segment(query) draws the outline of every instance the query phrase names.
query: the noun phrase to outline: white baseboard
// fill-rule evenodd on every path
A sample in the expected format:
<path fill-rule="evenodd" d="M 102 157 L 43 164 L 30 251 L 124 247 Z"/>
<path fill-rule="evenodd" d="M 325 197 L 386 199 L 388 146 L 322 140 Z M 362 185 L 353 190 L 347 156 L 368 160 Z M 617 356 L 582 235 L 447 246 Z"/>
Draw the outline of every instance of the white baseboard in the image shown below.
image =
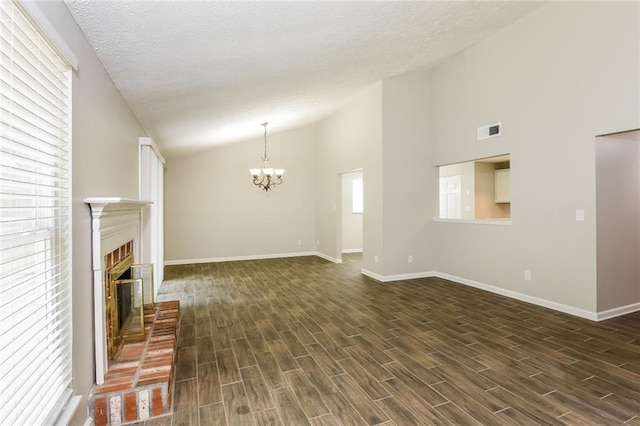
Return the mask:
<path fill-rule="evenodd" d="M 636 303 L 624 306 L 603 311 L 596 313 L 597 321 L 601 321 L 613 318 L 635 312 L 640 311 L 640 303 Z"/>
<path fill-rule="evenodd" d="M 536 305 L 548 308 L 593 321 L 602 321 L 635 312 L 640 311 L 640 302 L 599 312 L 594 312 L 559 303 L 476 281 L 436 271 L 392 275 L 384 276 L 365 269 L 361 269 L 362 274 L 381 282 L 385 282 L 434 277 L 445 279 L 504 296 Z M 232 261 L 253 260 L 308 256 L 316 256 L 337 264 L 342 263 L 342 259 L 337 259 L 320 252 L 301 252 L 293 253 L 228 257 L 201 259 L 169 260 L 165 261 L 165 265 L 176 265 Z"/>
<path fill-rule="evenodd" d="M 598 320 L 596 313 L 582 309 L 536 297 L 487 284 L 443 273 L 436 272 L 435 276 L 494 293 L 533 304 L 594 321 Z"/>
<path fill-rule="evenodd" d="M 610 318 L 634 311 L 640 310 L 640 303 L 626 307 L 603 312 L 597 314 L 593 312 L 581 309 L 525 294 L 464 278 L 443 273 L 436 271 L 432 271 L 419 273 L 403 274 L 384 276 L 362 269 L 360 273 L 382 282 L 398 281 L 412 279 L 434 277 L 438 277 L 493 293 L 502 295 L 511 298 L 576 316 L 594 321 Z M 603 314 L 610 315 L 605 317 Z"/>
<path fill-rule="evenodd" d="M 384 282 L 384 276 L 380 275 L 365 269 L 361 269 L 361 274 L 365 275 L 378 281 Z"/>
<path fill-rule="evenodd" d="M 234 261 L 253 260 L 257 260 L 278 258 L 297 257 L 319 255 L 318 252 L 299 252 L 295 253 L 287 253 L 275 254 L 255 255 L 224 257 L 212 258 L 194 259 L 172 260 L 165 261 L 165 266 L 174 265 L 196 264 L 205 263 L 210 263 Z"/>
<path fill-rule="evenodd" d="M 405 280 L 422 278 L 426 278 L 435 276 L 436 272 L 431 271 L 427 272 L 412 273 L 383 276 L 365 269 L 361 269 L 362 274 L 382 282 L 400 281 Z"/>
<path fill-rule="evenodd" d="M 315 255 L 329 261 L 335 263 L 340 264 L 342 263 L 342 259 L 340 258 L 341 259 L 334 258 L 323 253 L 319 252 L 314 252 L 314 256 Z"/>
<path fill-rule="evenodd" d="M 363 249 L 361 248 L 353 248 L 351 249 L 342 249 L 342 253 L 362 253 L 363 251 Z"/>

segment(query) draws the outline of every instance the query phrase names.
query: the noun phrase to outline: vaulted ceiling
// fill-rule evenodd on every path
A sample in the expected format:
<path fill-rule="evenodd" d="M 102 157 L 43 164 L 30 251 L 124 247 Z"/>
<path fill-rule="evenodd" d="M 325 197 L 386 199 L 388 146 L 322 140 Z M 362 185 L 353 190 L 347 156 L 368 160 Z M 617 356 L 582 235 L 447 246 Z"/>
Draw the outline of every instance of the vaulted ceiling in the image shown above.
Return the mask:
<path fill-rule="evenodd" d="M 269 132 L 273 133 L 317 121 L 344 105 L 353 95 L 378 81 L 412 70 L 429 67 L 533 11 L 541 2 L 442 1 L 394 2 L 390 1 L 328 2 L 159 1 L 103 0 L 64 0 L 117 87 L 146 131 L 169 157 L 262 135 L 261 122 L 269 121 Z"/>

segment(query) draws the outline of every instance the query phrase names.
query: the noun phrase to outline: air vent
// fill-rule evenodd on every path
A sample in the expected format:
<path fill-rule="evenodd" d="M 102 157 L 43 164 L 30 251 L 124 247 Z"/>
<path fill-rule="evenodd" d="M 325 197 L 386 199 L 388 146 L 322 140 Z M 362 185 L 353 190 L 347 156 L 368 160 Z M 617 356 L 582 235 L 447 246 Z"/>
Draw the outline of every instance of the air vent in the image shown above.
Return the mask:
<path fill-rule="evenodd" d="M 477 131 L 477 139 L 482 140 L 493 137 L 501 135 L 501 123 L 495 123 L 497 124 L 486 125 L 488 126 L 479 127 Z"/>

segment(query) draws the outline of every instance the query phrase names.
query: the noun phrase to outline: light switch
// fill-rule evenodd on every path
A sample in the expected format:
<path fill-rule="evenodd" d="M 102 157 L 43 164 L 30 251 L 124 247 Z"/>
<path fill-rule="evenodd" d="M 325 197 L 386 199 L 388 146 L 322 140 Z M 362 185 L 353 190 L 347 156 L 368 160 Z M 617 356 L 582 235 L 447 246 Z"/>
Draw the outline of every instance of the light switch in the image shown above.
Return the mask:
<path fill-rule="evenodd" d="M 585 219 L 585 214 L 584 210 L 576 210 L 576 221 L 584 221 Z"/>

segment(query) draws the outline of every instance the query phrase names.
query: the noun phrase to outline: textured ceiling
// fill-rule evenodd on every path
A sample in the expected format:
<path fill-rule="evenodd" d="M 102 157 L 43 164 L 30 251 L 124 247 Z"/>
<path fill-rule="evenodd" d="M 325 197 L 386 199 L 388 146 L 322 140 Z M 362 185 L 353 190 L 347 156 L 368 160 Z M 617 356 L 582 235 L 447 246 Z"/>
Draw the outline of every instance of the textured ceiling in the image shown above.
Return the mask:
<path fill-rule="evenodd" d="M 261 122 L 269 121 L 269 134 L 320 120 L 344 104 L 353 96 L 378 81 L 407 71 L 431 66 L 523 16 L 542 4 L 537 2 L 480 2 L 474 1 L 400 2 L 252 2 L 66 0 L 67 5 L 118 88 L 146 131 L 168 157 L 262 135 Z"/>

